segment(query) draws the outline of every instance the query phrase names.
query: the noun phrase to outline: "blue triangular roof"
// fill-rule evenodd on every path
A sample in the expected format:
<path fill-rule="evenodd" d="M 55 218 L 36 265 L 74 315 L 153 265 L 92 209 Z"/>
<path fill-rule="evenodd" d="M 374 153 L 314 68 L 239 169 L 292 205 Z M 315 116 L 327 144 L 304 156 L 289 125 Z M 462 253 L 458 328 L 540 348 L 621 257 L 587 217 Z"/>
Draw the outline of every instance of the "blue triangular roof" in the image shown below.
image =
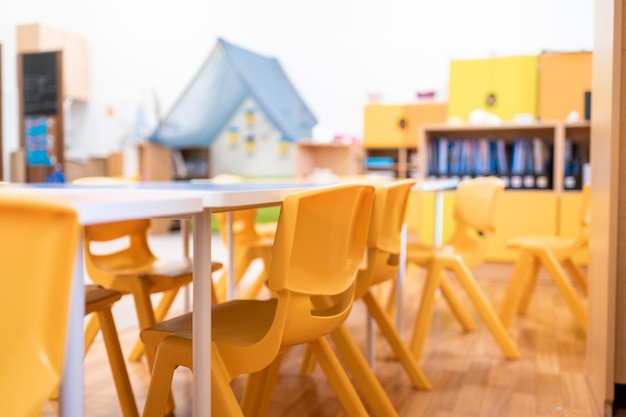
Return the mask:
<path fill-rule="evenodd" d="M 147 140 L 175 148 L 190 147 L 208 147 L 223 129 L 230 118 L 246 98 L 252 97 L 266 117 L 283 136 L 285 140 L 294 141 L 303 138 L 310 138 L 313 126 L 318 122 L 290 81 L 276 58 L 263 56 L 232 44 L 219 38 L 216 47 L 170 111 L 159 124 Z"/>

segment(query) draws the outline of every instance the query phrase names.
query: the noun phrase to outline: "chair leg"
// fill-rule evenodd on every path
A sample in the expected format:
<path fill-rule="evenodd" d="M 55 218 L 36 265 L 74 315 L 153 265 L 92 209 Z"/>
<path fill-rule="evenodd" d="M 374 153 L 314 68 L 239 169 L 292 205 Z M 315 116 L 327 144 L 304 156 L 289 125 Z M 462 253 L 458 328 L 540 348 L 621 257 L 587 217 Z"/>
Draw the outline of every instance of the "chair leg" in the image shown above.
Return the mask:
<path fill-rule="evenodd" d="M 230 386 L 230 377 L 223 365 L 221 358 L 217 352 L 217 350 L 214 345 L 211 350 L 211 413 L 213 416 L 236 417 L 243 417 L 244 415 L 238 402 Z M 144 417 L 148 417 L 150 415 L 144 414 Z"/>
<path fill-rule="evenodd" d="M 97 335 L 100 330 L 100 324 L 97 315 L 93 314 L 89 319 L 87 324 L 84 330 L 84 354 L 86 355 L 89 349 L 93 343 Z"/>
<path fill-rule="evenodd" d="M 396 296 L 396 289 L 397 281 L 398 280 L 394 279 L 390 281 L 387 304 L 385 310 L 388 317 L 392 318 L 396 316 L 397 304 L 396 306 L 397 301 Z"/>
<path fill-rule="evenodd" d="M 308 376 L 312 374 L 315 369 L 316 361 L 314 356 L 309 345 L 305 345 L 303 354 L 300 366 L 299 371 L 302 376 Z"/>
<path fill-rule="evenodd" d="M 520 356 L 520 352 L 504 326 L 475 280 L 469 269 L 462 261 L 456 259 L 451 262 L 450 266 L 455 272 L 470 299 L 473 303 L 479 314 L 506 357 L 510 359 L 518 359 Z"/>
<path fill-rule="evenodd" d="M 500 320 L 505 327 L 509 326 L 515 314 L 518 310 L 521 297 L 527 286 L 526 279 L 527 265 L 532 262 L 532 255 L 526 249 L 522 249 L 514 266 L 505 296 L 501 305 L 500 313 L 499 314 Z"/>
<path fill-rule="evenodd" d="M 192 369 L 192 365 L 188 354 L 190 341 L 168 336 L 161 341 L 155 359 L 143 413 L 143 417 L 150 417 L 167 415 L 171 412 L 169 408 L 172 402 L 171 391 L 171 385 L 175 369 L 179 366 L 186 366 Z"/>
<path fill-rule="evenodd" d="M 160 322 L 164 320 L 179 291 L 179 288 L 176 288 L 163 292 L 160 300 L 154 311 L 154 314 L 156 322 Z M 134 345 L 132 350 L 128 357 L 129 360 L 135 362 L 140 360 L 144 353 L 144 345 L 141 340 L 137 340 Z"/>
<path fill-rule="evenodd" d="M 339 353 L 342 359 L 359 388 L 374 414 L 379 417 L 388 417 L 397 416 L 397 412 L 383 388 L 373 372 L 345 324 L 342 324 L 330 334 Z"/>
<path fill-rule="evenodd" d="M 265 255 L 262 260 L 263 260 L 263 269 L 253 281 L 248 288 L 243 298 L 246 299 L 256 299 L 263 288 L 264 288 L 268 278 L 269 265 L 269 260 Z"/>
<path fill-rule="evenodd" d="M 537 257 L 533 256 L 532 258 L 531 265 L 527 266 L 528 269 L 526 270 L 525 281 L 524 287 L 522 291 L 517 312 L 520 315 L 525 315 L 529 306 L 531 297 L 537 282 L 539 272 L 541 265 Z"/>
<path fill-rule="evenodd" d="M 568 272 L 572 277 L 578 286 L 583 296 L 587 297 L 588 293 L 588 280 L 586 275 L 577 263 L 570 257 L 564 259 L 563 264 Z"/>
<path fill-rule="evenodd" d="M 441 266 L 438 264 L 432 264 L 427 270 L 420 303 L 414 324 L 411 340 L 409 347 L 415 359 L 420 361 L 428 332 L 430 328 L 435 307 L 436 301 L 436 290 L 441 287 Z"/>
<path fill-rule="evenodd" d="M 146 281 L 143 279 L 137 279 L 132 281 L 133 291 L 133 296 L 140 330 L 144 329 L 156 324 L 156 320 L 151 300 Z M 149 370 L 152 372 L 156 354 L 156 349 L 154 346 L 144 345 L 144 350 Z M 167 413 L 173 411 L 175 407 L 173 397 L 171 393 L 167 396 L 168 400 Z"/>
<path fill-rule="evenodd" d="M 587 310 L 585 306 L 572 285 L 564 273 L 557 260 L 552 253 L 546 250 L 542 250 L 537 254 L 540 258 L 544 266 L 555 283 L 557 288 L 561 294 L 572 313 L 574 317 L 585 333 L 587 332 Z"/>
<path fill-rule="evenodd" d="M 215 296 L 215 301 L 214 303 L 226 301 L 227 297 L 227 293 L 228 271 L 228 267 L 224 266 L 216 281 L 214 282 Z"/>
<path fill-rule="evenodd" d="M 249 375 L 246 384 L 242 397 L 241 406 L 243 412 L 246 417 L 264 417 L 268 415 L 271 402 L 277 381 L 279 376 L 282 363 L 284 357 L 284 353 L 280 353 L 271 364 L 262 371 Z"/>
<path fill-rule="evenodd" d="M 476 330 L 477 327 L 468 310 L 466 309 L 448 277 L 442 269 L 441 285 L 440 287 L 443 295 L 456 319 L 458 320 L 464 330 L 468 332 L 472 332 Z"/>
<path fill-rule="evenodd" d="M 317 361 L 323 370 L 330 384 L 337 395 L 347 415 L 351 417 L 369 417 L 368 413 L 365 408 L 351 382 L 334 353 L 328 341 L 323 336 L 309 343 Z M 391 416 L 396 414 L 389 414 Z"/>
<path fill-rule="evenodd" d="M 135 398 L 133 394 L 118 336 L 112 313 L 110 308 L 98 311 L 97 315 L 101 325 L 104 342 L 121 408 L 123 417 L 137 417 L 139 416 Z"/>
<path fill-rule="evenodd" d="M 383 336 L 385 337 L 403 366 L 415 388 L 429 390 L 433 387 L 430 382 L 422 370 L 418 365 L 416 360 L 411 353 L 406 345 L 402 340 L 398 330 L 395 328 L 383 309 L 378 303 L 374 295 L 369 290 L 363 297 L 369 313 L 374 319 L 378 325 Z"/>

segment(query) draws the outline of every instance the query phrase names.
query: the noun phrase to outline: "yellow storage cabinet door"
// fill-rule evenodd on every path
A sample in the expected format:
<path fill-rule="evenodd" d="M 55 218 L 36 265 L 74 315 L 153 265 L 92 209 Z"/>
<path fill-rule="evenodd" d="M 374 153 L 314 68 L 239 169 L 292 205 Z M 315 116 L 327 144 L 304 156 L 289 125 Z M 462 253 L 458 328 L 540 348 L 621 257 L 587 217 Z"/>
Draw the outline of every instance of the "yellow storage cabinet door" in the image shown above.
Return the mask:
<path fill-rule="evenodd" d="M 580 192 L 571 191 L 560 195 L 558 223 L 558 235 L 564 237 L 573 237 L 577 236 L 579 229 L 579 216 L 580 206 L 582 202 L 582 193 Z M 573 258 L 582 265 L 588 265 L 588 249 L 582 251 Z"/>
<path fill-rule="evenodd" d="M 538 68 L 538 56 L 515 56 L 513 57 L 495 58 L 492 60 L 493 72 L 491 78 L 492 86 L 492 91 L 495 96 L 494 106 L 484 109 L 499 116 L 502 121 L 509 121 L 513 120 L 516 114 L 530 114 L 534 120 L 537 118 L 537 90 Z"/>
<path fill-rule="evenodd" d="M 538 102 L 538 115 L 541 120 L 565 120 L 571 111 L 577 111 L 581 121 L 584 117 L 585 112 L 584 99 L 585 91 L 591 91 L 592 61 L 592 52 L 574 52 L 572 53 L 547 53 L 539 55 Z"/>
<path fill-rule="evenodd" d="M 516 250 L 507 249 L 506 242 L 514 237 L 545 235 L 555 235 L 557 231 L 557 204 L 558 198 L 555 193 L 543 191 L 513 191 L 505 190 L 501 198 L 497 216 L 496 231 L 494 238 L 489 247 L 487 260 L 497 262 L 512 262 L 516 259 L 518 254 Z"/>
<path fill-rule="evenodd" d="M 404 105 L 387 105 L 373 104 L 365 106 L 363 146 L 369 148 L 399 147 L 404 145 L 405 139 L 406 114 Z"/>
<path fill-rule="evenodd" d="M 467 121 L 471 112 L 476 109 L 487 109 L 486 101 L 491 85 L 490 79 L 491 75 L 491 59 L 477 59 L 475 60 L 453 60 L 450 62 L 448 115 L 453 118 L 458 118 L 462 120 Z"/>
<path fill-rule="evenodd" d="M 537 115 L 537 74 L 538 56 L 513 56 L 508 57 L 468 60 L 453 60 L 450 64 L 449 97 L 449 115 L 467 121 L 471 112 L 478 108 L 497 115 L 504 121 L 512 121 L 516 114 L 528 113 L 535 119 Z"/>
<path fill-rule="evenodd" d="M 437 124 L 444 123 L 447 118 L 447 112 L 448 108 L 447 103 L 419 103 L 421 104 L 408 105 L 405 107 L 405 111 L 407 123 L 405 131 L 404 146 L 414 148 L 418 147 L 420 126 L 424 124 Z"/>

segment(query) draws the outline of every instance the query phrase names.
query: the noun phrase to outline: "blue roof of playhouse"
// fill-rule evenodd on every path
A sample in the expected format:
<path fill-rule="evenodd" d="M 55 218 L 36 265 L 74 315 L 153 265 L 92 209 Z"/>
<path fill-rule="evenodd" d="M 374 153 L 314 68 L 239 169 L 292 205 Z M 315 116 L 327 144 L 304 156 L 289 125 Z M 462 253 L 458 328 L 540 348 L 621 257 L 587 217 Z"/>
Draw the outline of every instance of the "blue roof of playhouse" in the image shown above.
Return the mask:
<path fill-rule="evenodd" d="M 317 121 L 286 75 L 277 59 L 260 55 L 227 42 L 220 38 L 215 48 L 198 73 L 169 112 L 159 124 L 147 140 L 175 148 L 190 147 L 208 147 L 224 128 L 233 114 L 247 97 L 252 97 L 266 117 L 285 138 L 290 141 L 311 137 L 311 131 Z"/>

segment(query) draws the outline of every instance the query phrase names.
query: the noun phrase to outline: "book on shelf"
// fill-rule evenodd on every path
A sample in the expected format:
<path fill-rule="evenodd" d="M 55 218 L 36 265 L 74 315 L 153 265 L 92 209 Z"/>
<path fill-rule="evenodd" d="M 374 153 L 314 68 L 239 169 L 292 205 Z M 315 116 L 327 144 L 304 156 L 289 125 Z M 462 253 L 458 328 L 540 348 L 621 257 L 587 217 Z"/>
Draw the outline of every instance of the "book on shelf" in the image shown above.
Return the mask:
<path fill-rule="evenodd" d="M 181 151 L 177 149 L 173 149 L 171 152 L 172 166 L 173 174 L 174 178 L 185 178 L 188 174 L 186 164 Z"/>
<path fill-rule="evenodd" d="M 502 138 L 452 138 L 434 138 L 429 145 L 428 172 L 428 177 L 452 177 L 467 178 L 492 175 L 501 177 L 505 181 L 507 188 L 526 189 L 548 189 L 552 187 L 551 163 L 551 147 L 546 140 L 539 138 L 518 137 L 508 141 Z"/>
<path fill-rule="evenodd" d="M 365 161 L 366 167 L 371 168 L 392 168 L 395 162 L 392 157 L 376 156 L 368 156 Z"/>

